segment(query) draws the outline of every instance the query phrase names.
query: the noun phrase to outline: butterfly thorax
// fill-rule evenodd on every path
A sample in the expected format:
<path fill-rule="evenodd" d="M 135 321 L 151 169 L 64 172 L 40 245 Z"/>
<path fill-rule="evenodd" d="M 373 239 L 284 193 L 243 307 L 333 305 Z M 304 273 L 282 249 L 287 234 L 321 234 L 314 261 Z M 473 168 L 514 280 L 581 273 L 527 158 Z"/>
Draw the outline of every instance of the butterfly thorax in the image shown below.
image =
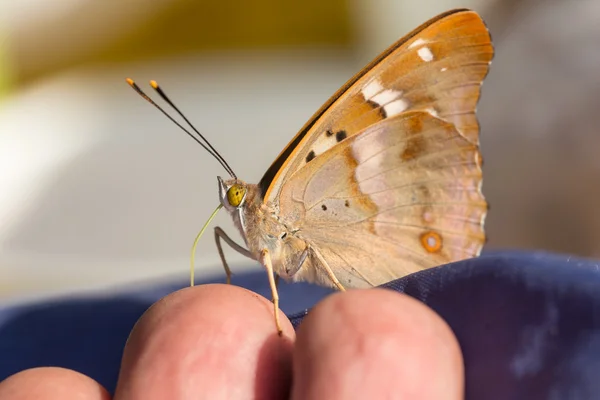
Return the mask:
<path fill-rule="evenodd" d="M 243 204 L 237 209 L 230 213 L 236 226 L 244 239 L 249 249 L 253 255 L 258 255 L 263 248 L 273 251 L 277 246 L 277 241 L 288 234 L 286 227 L 278 221 L 274 208 L 262 202 L 257 185 L 247 184 L 245 186 L 247 194 Z"/>
<path fill-rule="evenodd" d="M 268 250 L 272 259 L 274 271 L 284 279 L 291 279 L 302 265 L 303 253 L 307 247 L 306 242 L 298 236 L 298 230 L 283 223 L 279 218 L 277 208 L 271 204 L 263 202 L 258 185 L 248 184 L 239 180 L 224 181 L 221 190 L 221 201 L 231 216 L 233 221 L 240 233 L 254 259 L 258 260 L 262 250 Z M 236 194 L 241 199 L 238 207 L 231 205 L 237 203 Z"/>

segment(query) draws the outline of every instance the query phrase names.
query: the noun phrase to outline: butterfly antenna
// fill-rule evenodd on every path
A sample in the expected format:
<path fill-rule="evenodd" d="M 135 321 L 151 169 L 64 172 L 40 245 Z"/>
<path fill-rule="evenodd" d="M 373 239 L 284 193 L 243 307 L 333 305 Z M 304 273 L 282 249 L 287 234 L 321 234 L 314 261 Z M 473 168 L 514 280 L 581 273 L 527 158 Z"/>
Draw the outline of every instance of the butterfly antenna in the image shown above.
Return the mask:
<path fill-rule="evenodd" d="M 151 80 L 150 85 L 159 95 L 162 99 L 170 105 L 185 121 L 200 138 L 209 146 L 216 156 L 220 159 L 223 164 L 227 166 L 228 171 L 233 177 L 237 179 L 235 174 L 232 169 L 225 160 L 220 154 L 210 143 L 194 126 L 180 110 L 175 105 L 165 93 L 155 80 Z"/>
<path fill-rule="evenodd" d="M 223 167 L 233 178 L 237 178 L 235 174 L 231 168 L 210 145 L 207 141 L 209 147 L 203 143 L 188 130 L 184 127 L 170 115 L 161 107 L 157 104 L 145 93 L 141 89 L 132 79 L 126 77 L 126 82 L 144 99 L 147 101 L 161 112 L 170 120 L 174 123 L 200 145 L 223 166 Z M 206 140 L 203 136 L 202 139 Z"/>

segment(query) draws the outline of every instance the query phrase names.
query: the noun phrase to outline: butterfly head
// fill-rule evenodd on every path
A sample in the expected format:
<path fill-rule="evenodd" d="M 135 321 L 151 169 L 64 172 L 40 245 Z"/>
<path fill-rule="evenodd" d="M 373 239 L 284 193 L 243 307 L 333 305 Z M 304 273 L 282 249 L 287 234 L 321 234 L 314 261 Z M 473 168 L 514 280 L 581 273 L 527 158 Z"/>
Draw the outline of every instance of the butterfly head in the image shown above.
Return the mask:
<path fill-rule="evenodd" d="M 220 177 L 218 177 L 219 185 L 219 192 L 221 204 L 230 212 L 240 208 L 244 205 L 248 192 L 247 184 L 237 179 L 233 179 L 225 181 Z"/>

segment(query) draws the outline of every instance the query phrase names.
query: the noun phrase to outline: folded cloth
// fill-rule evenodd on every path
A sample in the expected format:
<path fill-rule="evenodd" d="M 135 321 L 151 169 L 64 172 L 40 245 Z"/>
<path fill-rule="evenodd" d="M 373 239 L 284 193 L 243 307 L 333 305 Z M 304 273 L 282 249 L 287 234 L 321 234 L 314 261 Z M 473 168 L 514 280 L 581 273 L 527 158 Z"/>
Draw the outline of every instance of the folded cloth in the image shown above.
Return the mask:
<path fill-rule="evenodd" d="M 600 399 L 600 262 L 571 256 L 534 252 L 499 252 L 422 271 L 389 283 L 382 287 L 407 294 L 427 304 L 447 322 L 457 337 L 465 359 L 466 399 Z M 112 392 L 115 387 L 123 348 L 130 331 L 136 321 L 150 305 L 164 295 L 185 286 L 182 281 L 118 294 L 63 299 L 0 309 L 0 380 L 26 368 L 51 365 L 74 369 L 94 378 Z M 316 302 L 331 291 L 311 285 L 281 283 L 280 288 L 281 306 L 296 328 Z M 263 272 L 234 276 L 234 283 L 269 297 L 270 291 Z M 198 283 L 222 282 L 221 278 Z"/>

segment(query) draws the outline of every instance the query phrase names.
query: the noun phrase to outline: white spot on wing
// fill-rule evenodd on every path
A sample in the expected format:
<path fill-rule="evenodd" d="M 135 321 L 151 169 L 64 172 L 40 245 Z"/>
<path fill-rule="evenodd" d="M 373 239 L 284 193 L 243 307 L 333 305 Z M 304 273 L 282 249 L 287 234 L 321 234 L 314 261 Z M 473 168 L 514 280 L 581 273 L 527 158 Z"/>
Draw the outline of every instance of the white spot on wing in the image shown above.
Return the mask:
<path fill-rule="evenodd" d="M 437 244 L 437 240 L 436 238 L 432 236 L 428 236 L 427 239 L 427 243 L 429 247 L 434 248 Z"/>
<path fill-rule="evenodd" d="M 374 96 L 372 96 L 370 100 L 373 101 L 381 106 L 384 106 L 393 101 L 394 101 L 402 96 L 402 92 L 391 90 L 384 90 Z"/>
<path fill-rule="evenodd" d="M 387 104 L 383 107 L 388 117 L 399 114 L 400 113 L 406 110 L 409 106 L 409 102 L 403 99 L 398 99 Z"/>
<path fill-rule="evenodd" d="M 434 58 L 434 56 L 430 49 L 427 47 L 421 47 L 417 52 L 420 57 L 423 61 L 428 62 L 432 61 Z"/>
<path fill-rule="evenodd" d="M 335 134 L 328 136 L 326 132 L 322 132 L 324 133 L 318 137 L 313 144 L 311 150 L 315 153 L 315 157 L 320 155 L 327 151 L 339 143 L 337 142 Z M 305 163 L 306 165 L 306 160 Z"/>
<path fill-rule="evenodd" d="M 377 95 L 379 93 L 384 90 L 381 84 L 378 79 L 374 79 L 368 83 L 363 88 L 361 92 L 365 100 L 371 100 L 372 97 Z"/>
<path fill-rule="evenodd" d="M 429 223 L 433 222 L 434 218 L 433 219 L 433 214 L 429 211 L 425 211 L 422 216 L 422 217 L 424 221 Z"/>
<path fill-rule="evenodd" d="M 362 94 L 365 100 L 373 102 L 382 107 L 388 117 L 398 114 L 406 110 L 409 106 L 409 102 L 401 97 L 404 92 L 390 89 L 384 89 L 382 85 L 378 79 L 374 79 L 366 85 L 362 90 Z"/>
<path fill-rule="evenodd" d="M 408 48 L 411 49 L 411 48 L 423 45 L 427 43 L 426 41 L 420 38 L 411 43 Z"/>
<path fill-rule="evenodd" d="M 335 135 L 328 137 L 325 135 L 321 136 L 323 137 L 318 138 L 315 142 L 312 147 L 312 149 L 315 153 L 316 157 L 317 156 L 323 153 L 331 148 L 337 144 L 337 142 L 335 138 Z"/>
<path fill-rule="evenodd" d="M 439 70 L 442 72 L 443 72 L 447 71 L 447 67 L 444 67 Z"/>
<path fill-rule="evenodd" d="M 424 109 L 433 116 L 437 118 L 439 118 L 439 115 L 437 111 L 432 107 Z"/>

